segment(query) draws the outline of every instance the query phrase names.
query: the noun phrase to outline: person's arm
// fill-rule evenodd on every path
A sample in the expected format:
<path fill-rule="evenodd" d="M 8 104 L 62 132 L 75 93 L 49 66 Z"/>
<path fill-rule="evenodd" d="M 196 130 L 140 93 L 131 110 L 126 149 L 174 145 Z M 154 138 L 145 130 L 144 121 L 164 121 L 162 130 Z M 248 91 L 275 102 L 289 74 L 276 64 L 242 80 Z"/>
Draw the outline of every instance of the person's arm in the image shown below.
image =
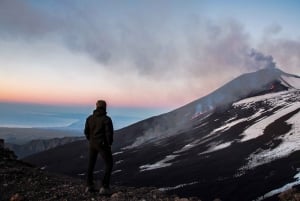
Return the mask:
<path fill-rule="evenodd" d="M 105 131 L 107 142 L 110 146 L 112 145 L 113 141 L 113 136 L 114 132 L 113 125 L 111 118 L 108 117 L 105 121 Z"/>
<path fill-rule="evenodd" d="M 89 140 L 90 136 L 90 130 L 88 122 L 88 119 L 87 119 L 85 124 L 84 133 L 86 137 L 87 140 Z"/>

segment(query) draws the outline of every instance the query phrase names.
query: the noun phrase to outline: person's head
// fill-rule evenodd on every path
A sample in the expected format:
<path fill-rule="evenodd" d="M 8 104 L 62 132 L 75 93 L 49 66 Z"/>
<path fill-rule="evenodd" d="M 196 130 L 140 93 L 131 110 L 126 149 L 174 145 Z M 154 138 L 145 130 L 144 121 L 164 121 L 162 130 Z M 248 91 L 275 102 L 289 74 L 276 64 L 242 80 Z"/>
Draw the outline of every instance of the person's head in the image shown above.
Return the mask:
<path fill-rule="evenodd" d="M 102 109 L 106 110 L 106 102 L 103 100 L 98 100 L 96 103 L 96 108 L 98 109 Z"/>

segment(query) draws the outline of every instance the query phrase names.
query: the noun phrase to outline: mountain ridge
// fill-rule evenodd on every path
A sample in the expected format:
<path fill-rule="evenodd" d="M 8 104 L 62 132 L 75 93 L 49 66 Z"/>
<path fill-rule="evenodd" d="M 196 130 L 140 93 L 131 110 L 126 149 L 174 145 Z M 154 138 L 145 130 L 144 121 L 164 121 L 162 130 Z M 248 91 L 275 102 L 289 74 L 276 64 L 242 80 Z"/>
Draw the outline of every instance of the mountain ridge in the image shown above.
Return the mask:
<path fill-rule="evenodd" d="M 155 186 L 168 192 L 183 195 L 201 196 L 203 200 L 211 200 L 216 196 L 223 200 L 240 201 L 241 196 L 244 201 L 254 200 L 265 195 L 272 191 L 290 183 L 297 184 L 298 180 L 295 176 L 300 168 L 300 151 L 296 147 L 300 146 L 300 134 L 297 128 L 300 124 L 298 120 L 299 114 L 300 90 L 285 84 L 281 78 L 299 78 L 299 76 L 288 74 L 275 69 L 267 69 L 244 75 L 237 78 L 207 96 L 194 101 L 168 113 L 152 117 L 116 131 L 115 140 L 113 147 L 115 162 L 113 177 L 113 182 L 117 184 L 140 186 Z M 79 141 L 29 157 L 25 160 L 40 166 L 45 166 L 47 170 L 84 178 L 85 165 L 87 160 L 87 141 Z M 245 90 L 239 82 L 247 84 L 248 80 L 255 80 L 254 84 Z M 57 164 L 58 156 L 60 161 L 68 161 L 68 163 Z M 256 163 L 264 159 L 269 159 L 266 163 Z M 218 97 L 221 90 L 224 94 L 223 98 Z M 224 100 L 231 100 L 230 104 L 225 104 Z M 103 164 L 98 164 L 97 168 L 101 170 Z M 292 147 L 288 151 L 282 152 L 287 147 Z M 227 93 L 228 89 L 233 89 L 231 93 Z M 268 158 L 264 157 L 269 152 Z M 235 84 L 237 89 L 232 88 Z M 272 157 L 275 153 L 277 157 Z"/>
<path fill-rule="evenodd" d="M 79 140 L 83 140 L 85 138 L 83 137 L 61 137 L 61 138 L 41 139 L 32 140 L 24 144 L 18 145 L 19 144 L 6 143 L 6 147 L 14 151 L 18 158 L 22 158 L 27 156 L 53 148 L 69 143 Z"/>

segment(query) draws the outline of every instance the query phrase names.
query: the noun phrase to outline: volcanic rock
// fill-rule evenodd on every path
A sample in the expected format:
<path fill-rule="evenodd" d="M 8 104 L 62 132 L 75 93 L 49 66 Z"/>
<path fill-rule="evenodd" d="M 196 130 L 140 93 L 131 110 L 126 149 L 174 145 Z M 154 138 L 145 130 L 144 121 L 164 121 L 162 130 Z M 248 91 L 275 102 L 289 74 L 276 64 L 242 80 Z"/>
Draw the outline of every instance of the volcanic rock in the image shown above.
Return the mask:
<path fill-rule="evenodd" d="M 165 201 L 169 201 L 176 200 L 176 196 L 168 195 L 152 187 L 141 188 L 137 188 L 121 186 L 112 186 L 112 190 L 114 193 L 110 196 L 102 196 L 97 193 L 88 193 L 84 192 L 85 186 L 82 180 L 56 174 L 46 172 L 29 164 L 16 159 L 15 153 L 7 149 L 0 148 L 0 161 L 1 165 L 0 174 L 0 201 L 8 200 L 13 201 L 23 201 L 27 200 L 34 201 L 38 201 L 42 200 L 53 201 L 61 200 L 68 201 L 89 201 L 93 200 L 95 201 L 99 200 L 104 201 L 125 201 L 129 200 L 134 201 L 139 201 L 143 200 L 152 201 L 158 200 Z M 184 201 L 188 201 L 190 200 L 185 198 Z"/>

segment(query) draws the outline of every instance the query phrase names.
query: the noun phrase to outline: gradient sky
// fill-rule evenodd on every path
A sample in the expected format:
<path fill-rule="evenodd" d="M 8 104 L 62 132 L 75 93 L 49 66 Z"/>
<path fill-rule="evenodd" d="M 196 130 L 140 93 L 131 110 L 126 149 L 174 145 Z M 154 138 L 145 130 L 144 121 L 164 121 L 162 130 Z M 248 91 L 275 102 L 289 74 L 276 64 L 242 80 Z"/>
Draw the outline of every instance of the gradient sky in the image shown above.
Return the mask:
<path fill-rule="evenodd" d="M 164 107 L 174 108 L 192 101 L 205 95 L 241 74 L 263 68 L 264 64 L 255 61 L 250 55 L 252 49 L 273 59 L 277 66 L 283 70 L 291 73 L 300 74 L 300 0 L 255 0 L 247 1 L 229 0 L 223 1 L 211 0 L 167 1 L 145 0 L 112 1 L 90 0 L 86 1 L 76 0 L 0 0 L 0 102 L 23 102 L 53 104 L 77 104 L 84 105 L 93 104 L 99 98 L 105 99 L 113 106 Z"/>

